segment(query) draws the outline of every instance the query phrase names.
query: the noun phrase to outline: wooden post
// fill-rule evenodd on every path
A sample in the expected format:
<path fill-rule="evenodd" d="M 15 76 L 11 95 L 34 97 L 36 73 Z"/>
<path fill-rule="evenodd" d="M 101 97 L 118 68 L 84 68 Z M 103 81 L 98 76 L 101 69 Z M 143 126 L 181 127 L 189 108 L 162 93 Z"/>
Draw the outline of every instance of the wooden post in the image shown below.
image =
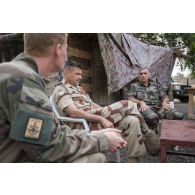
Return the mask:
<path fill-rule="evenodd" d="M 195 117 L 193 113 L 193 93 L 195 92 L 195 88 L 187 88 L 189 93 L 189 97 L 188 110 L 188 119 L 195 119 Z"/>

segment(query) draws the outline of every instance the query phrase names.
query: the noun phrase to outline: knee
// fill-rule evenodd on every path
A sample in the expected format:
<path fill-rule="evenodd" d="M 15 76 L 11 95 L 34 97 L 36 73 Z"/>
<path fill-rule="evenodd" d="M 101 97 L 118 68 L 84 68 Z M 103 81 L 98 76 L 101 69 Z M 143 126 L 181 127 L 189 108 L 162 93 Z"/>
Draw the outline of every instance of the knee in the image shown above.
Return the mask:
<path fill-rule="evenodd" d="M 125 137 L 129 137 L 131 140 L 130 136 L 131 138 L 133 136 L 138 137 L 136 136 L 141 134 L 141 130 L 140 123 L 139 119 L 135 116 L 130 115 L 130 116 L 127 117 L 125 123 L 123 123 L 124 133 L 123 131 L 123 136 Z"/>
<path fill-rule="evenodd" d="M 96 153 L 96 162 L 99 163 L 105 163 L 106 162 L 106 158 L 104 154 L 102 153 Z"/>
<path fill-rule="evenodd" d="M 139 119 L 135 116 L 130 116 L 131 118 L 130 122 L 132 126 L 133 125 L 139 125 L 140 123 Z"/>
<path fill-rule="evenodd" d="M 141 132 L 141 128 L 139 119 L 138 118 L 134 116 L 130 116 L 130 119 L 129 124 L 127 129 L 128 129 L 133 133 L 134 131 L 135 134 L 139 134 Z"/>
<path fill-rule="evenodd" d="M 158 118 L 160 117 L 156 114 L 155 113 L 147 114 L 143 112 L 143 116 L 145 120 L 150 120 L 151 121 L 160 119 Z"/>
<path fill-rule="evenodd" d="M 175 112 L 174 114 L 174 118 L 172 119 L 181 120 L 184 118 L 184 114 L 179 112 Z"/>

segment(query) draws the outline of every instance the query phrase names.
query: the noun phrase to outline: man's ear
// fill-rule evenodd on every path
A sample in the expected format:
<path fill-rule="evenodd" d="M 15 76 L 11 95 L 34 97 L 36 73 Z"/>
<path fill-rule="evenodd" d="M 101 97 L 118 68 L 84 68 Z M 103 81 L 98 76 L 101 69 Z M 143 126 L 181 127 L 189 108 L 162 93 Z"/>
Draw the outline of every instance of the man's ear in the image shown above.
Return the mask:
<path fill-rule="evenodd" d="M 54 48 L 54 54 L 58 57 L 59 56 L 61 52 L 62 46 L 61 44 L 56 44 Z"/>

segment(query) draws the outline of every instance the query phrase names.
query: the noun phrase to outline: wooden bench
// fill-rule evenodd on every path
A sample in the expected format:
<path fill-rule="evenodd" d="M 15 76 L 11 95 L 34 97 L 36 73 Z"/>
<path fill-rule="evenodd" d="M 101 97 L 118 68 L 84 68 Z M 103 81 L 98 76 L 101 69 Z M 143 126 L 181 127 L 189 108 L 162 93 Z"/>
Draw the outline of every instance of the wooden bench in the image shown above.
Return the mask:
<path fill-rule="evenodd" d="M 161 150 L 160 155 L 160 161 L 163 162 L 167 162 L 167 157 L 168 149 L 170 145 L 176 146 L 189 147 L 195 147 L 195 121 L 189 120 L 162 120 L 161 130 L 160 143 Z M 195 154 L 175 153 L 177 154 L 195 156 Z M 174 153 L 173 151 L 172 154 Z"/>

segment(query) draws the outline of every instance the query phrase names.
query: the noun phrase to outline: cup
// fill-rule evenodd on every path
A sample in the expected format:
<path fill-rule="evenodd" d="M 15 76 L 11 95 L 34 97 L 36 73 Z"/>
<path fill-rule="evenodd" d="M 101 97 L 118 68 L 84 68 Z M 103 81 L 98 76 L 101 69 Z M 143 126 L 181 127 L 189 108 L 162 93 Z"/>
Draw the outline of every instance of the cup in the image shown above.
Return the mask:
<path fill-rule="evenodd" d="M 170 109 L 174 109 L 174 102 L 172 101 L 169 102 L 169 107 Z"/>

